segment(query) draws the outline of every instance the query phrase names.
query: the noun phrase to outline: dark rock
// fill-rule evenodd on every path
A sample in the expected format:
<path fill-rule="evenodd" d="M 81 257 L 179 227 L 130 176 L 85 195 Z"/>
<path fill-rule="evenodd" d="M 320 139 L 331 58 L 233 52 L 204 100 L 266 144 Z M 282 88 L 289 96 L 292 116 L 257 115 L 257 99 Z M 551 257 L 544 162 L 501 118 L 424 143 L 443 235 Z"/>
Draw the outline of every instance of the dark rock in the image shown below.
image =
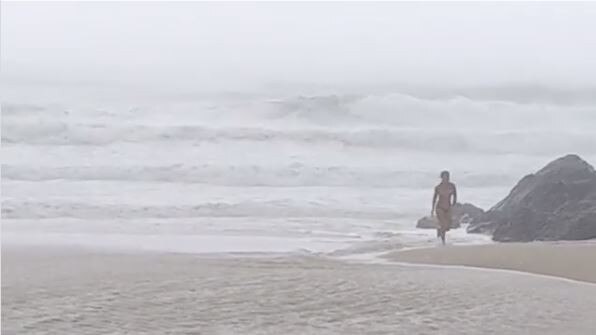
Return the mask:
<path fill-rule="evenodd" d="M 495 241 L 569 240 L 579 240 L 596 238 L 596 172 L 593 167 L 576 155 L 567 155 L 552 162 L 536 173 L 522 178 L 506 198 L 501 201 L 479 218 L 474 220 L 468 228 L 468 233 L 481 233 L 492 234 Z"/>
<path fill-rule="evenodd" d="M 424 216 L 417 221 L 416 228 L 425 229 L 437 229 L 438 227 L 438 222 L 436 218 L 436 216 L 431 217 L 429 216 Z M 459 224 L 457 227 L 452 227 L 456 224 L 454 223 L 451 228 L 459 228 Z"/>
<path fill-rule="evenodd" d="M 471 223 L 474 219 L 478 219 L 484 214 L 483 210 L 471 204 L 467 203 L 462 204 L 456 203 L 452 209 L 452 229 L 459 228 L 463 224 L 467 224 Z M 425 216 L 417 221 L 416 228 L 429 229 L 435 229 L 439 226 L 436 217 Z"/>
<path fill-rule="evenodd" d="M 468 224 L 481 217 L 485 213 L 484 210 L 469 203 L 465 203 L 461 204 L 457 202 L 452 209 L 452 213 L 453 221 L 457 221 L 461 224 Z"/>

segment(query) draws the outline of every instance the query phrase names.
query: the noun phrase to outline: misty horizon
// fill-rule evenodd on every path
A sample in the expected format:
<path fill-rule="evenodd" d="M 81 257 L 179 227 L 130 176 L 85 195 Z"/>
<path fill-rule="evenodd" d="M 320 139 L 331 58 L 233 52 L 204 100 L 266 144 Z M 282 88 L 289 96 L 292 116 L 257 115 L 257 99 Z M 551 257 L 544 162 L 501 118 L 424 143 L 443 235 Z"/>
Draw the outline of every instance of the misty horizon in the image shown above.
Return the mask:
<path fill-rule="evenodd" d="M 551 91 L 592 92 L 596 84 L 596 45 L 593 41 L 595 4 L 515 3 L 459 3 L 455 4 L 415 3 L 93 3 L 4 3 L 2 7 L 2 86 L 11 89 L 18 86 L 71 85 L 111 86 L 176 93 L 225 90 L 241 91 L 279 87 L 329 87 L 348 90 L 352 88 L 415 88 L 451 90 L 468 90 L 472 88 L 521 87 L 527 91 L 544 89 Z"/>

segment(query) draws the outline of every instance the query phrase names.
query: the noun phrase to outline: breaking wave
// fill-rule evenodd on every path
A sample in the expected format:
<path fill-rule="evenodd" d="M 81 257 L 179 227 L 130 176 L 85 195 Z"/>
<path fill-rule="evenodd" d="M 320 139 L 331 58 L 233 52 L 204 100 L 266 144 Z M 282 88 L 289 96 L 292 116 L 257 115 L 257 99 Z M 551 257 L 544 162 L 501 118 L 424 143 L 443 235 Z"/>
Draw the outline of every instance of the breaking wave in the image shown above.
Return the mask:
<path fill-rule="evenodd" d="M 334 218 L 371 219 L 394 219 L 403 217 L 405 213 L 394 210 L 374 208 L 358 210 L 303 203 L 293 203 L 285 201 L 257 201 L 234 203 L 216 202 L 193 205 L 163 205 L 165 206 L 122 204 L 95 204 L 80 202 L 48 201 L 43 202 L 29 201 L 9 201 L 3 201 L 2 212 L 2 219 L 28 219 L 35 218 L 44 219 L 55 218 L 122 219 L 145 218 L 163 218 L 240 217 L 275 218 L 298 218 L 303 217 Z"/>
<path fill-rule="evenodd" d="M 300 164 L 294 164 L 283 167 L 271 167 L 254 165 L 230 166 L 203 165 L 187 166 L 176 165 L 152 167 L 144 166 L 128 167 L 124 166 L 60 167 L 42 167 L 3 165 L 2 169 L 3 179 L 12 180 L 42 181 L 51 180 L 105 180 L 128 181 L 194 183 L 231 186 L 260 186 L 283 187 L 318 186 L 389 187 L 403 187 L 408 188 L 431 187 L 436 181 L 436 172 L 430 172 L 349 167 L 340 166 L 320 167 L 305 166 Z M 491 174 L 469 173 L 458 176 L 458 182 L 467 187 L 483 187 L 512 185 L 518 177 L 505 174 Z"/>
<path fill-rule="evenodd" d="M 595 152 L 593 127 L 596 123 L 596 109 L 590 105 L 558 105 L 505 101 L 475 100 L 463 97 L 453 97 L 441 99 L 424 99 L 405 94 L 386 94 L 382 95 L 348 95 L 304 96 L 221 103 L 213 106 L 205 102 L 183 105 L 157 105 L 140 107 L 136 106 L 120 112 L 107 108 L 85 109 L 15 105 L 3 105 L 2 143 L 40 145 L 90 145 L 97 146 L 123 143 L 136 143 L 185 141 L 195 143 L 215 143 L 245 141 L 256 142 L 290 142 L 307 145 L 330 144 L 353 147 L 431 151 L 502 153 L 549 154 L 572 151 Z"/>
<path fill-rule="evenodd" d="M 481 130 L 409 129 L 410 128 L 394 129 L 389 128 L 383 129 L 338 130 L 328 129 L 292 129 L 284 130 L 257 128 L 212 128 L 200 126 L 138 126 L 70 125 L 62 123 L 35 125 L 6 125 L 2 131 L 2 143 L 9 144 L 51 145 L 86 145 L 99 146 L 119 143 L 172 142 L 184 141 L 194 143 L 219 143 L 239 141 L 258 142 L 289 142 L 307 145 L 329 144 L 350 147 L 357 147 L 430 151 L 452 151 L 464 153 L 491 153 L 500 154 L 511 153 L 544 154 L 581 150 L 590 153 L 596 152 L 595 140 L 593 132 L 579 132 L 571 130 L 524 130 L 489 132 Z"/>

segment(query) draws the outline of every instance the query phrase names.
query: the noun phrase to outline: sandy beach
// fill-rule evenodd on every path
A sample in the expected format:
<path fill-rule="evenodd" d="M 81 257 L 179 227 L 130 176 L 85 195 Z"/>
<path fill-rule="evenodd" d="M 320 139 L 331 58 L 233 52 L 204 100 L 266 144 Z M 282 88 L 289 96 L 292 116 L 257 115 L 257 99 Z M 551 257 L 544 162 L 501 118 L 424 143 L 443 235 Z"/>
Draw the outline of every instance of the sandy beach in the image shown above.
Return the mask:
<path fill-rule="evenodd" d="M 133 253 L 111 253 L 63 247 L 32 247 L 2 246 L 2 334 L 282 334 L 592 334 L 596 323 L 592 314 L 596 307 L 596 285 L 514 273 L 470 270 L 460 268 L 347 263 L 320 257 L 212 257 L 183 254 Z M 400 255 L 414 255 L 423 251 L 412 251 Z"/>
<path fill-rule="evenodd" d="M 0 160 L 0 335 L 596 335 L 596 40 L 596 3 L 531 2 L 337 1 L 270 2 L 164 1 L 0 1 L 1 78 Z M 530 241 L 588 241 L 592 242 L 516 243 Z"/>
<path fill-rule="evenodd" d="M 548 242 L 495 244 L 467 246 L 451 246 L 435 248 L 414 249 L 391 253 L 384 257 L 392 261 L 412 263 L 450 265 L 456 265 L 487 268 L 511 270 L 565 278 L 596 283 L 596 241 L 578 241 L 576 242 Z"/>

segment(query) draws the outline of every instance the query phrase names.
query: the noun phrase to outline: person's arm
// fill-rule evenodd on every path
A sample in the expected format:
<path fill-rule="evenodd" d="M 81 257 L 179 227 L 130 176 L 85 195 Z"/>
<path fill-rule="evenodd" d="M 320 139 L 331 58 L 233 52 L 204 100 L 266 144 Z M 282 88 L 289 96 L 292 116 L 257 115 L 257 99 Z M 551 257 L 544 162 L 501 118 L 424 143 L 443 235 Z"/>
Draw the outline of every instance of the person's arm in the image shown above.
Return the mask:
<path fill-rule="evenodd" d="M 431 213 L 431 218 L 434 215 L 436 202 L 437 202 L 438 196 L 437 188 L 435 188 L 432 202 Z"/>
<path fill-rule="evenodd" d="M 455 184 L 453 184 L 453 188 L 452 199 L 453 199 L 452 206 L 454 206 L 457 202 L 457 192 Z"/>

